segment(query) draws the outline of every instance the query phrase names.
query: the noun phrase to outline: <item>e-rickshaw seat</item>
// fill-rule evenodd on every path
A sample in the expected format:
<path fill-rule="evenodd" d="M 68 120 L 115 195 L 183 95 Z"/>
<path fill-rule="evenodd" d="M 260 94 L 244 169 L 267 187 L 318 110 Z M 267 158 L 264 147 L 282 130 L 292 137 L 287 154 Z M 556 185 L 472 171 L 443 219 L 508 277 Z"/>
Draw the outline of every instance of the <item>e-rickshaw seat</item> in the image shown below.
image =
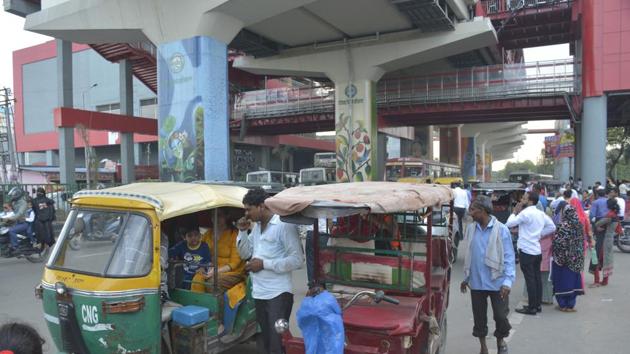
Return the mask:
<path fill-rule="evenodd" d="M 377 304 L 370 304 L 359 302 L 348 308 L 344 311 L 343 316 L 344 327 L 351 329 L 356 329 L 380 331 L 387 331 L 389 335 L 401 335 L 414 333 L 418 315 L 426 298 L 422 297 L 395 297 L 401 302 L 397 305 L 391 304 L 384 302 Z"/>

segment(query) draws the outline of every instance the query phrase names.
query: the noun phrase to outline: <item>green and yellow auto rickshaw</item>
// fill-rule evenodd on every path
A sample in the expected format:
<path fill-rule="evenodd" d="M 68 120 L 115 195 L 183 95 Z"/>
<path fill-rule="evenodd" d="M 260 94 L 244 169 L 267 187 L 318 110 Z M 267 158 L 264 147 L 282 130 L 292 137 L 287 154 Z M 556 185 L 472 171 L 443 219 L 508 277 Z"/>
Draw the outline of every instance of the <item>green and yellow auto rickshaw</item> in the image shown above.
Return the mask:
<path fill-rule="evenodd" d="M 220 289 L 217 283 L 217 267 L 213 267 L 215 275 L 201 285 L 202 292 L 187 290 L 181 275 L 187 261 L 165 262 L 165 251 L 177 242 L 179 227 L 194 228 L 206 226 L 218 235 L 217 218 L 220 210 L 228 210 L 236 218 L 243 214 L 242 199 L 248 189 L 236 186 L 158 182 L 154 183 L 137 183 L 109 189 L 77 192 L 73 197 L 71 210 L 58 240 L 45 267 L 41 283 L 36 289 L 36 293 L 43 301 L 44 316 L 54 342 L 60 352 L 75 353 L 218 353 L 253 336 L 256 331 L 255 311 L 251 294 L 251 286 L 244 281 L 226 291 Z M 218 264 L 217 238 L 214 237 L 211 259 L 213 264 Z M 185 322 L 178 321 L 176 316 L 179 312 Z"/>

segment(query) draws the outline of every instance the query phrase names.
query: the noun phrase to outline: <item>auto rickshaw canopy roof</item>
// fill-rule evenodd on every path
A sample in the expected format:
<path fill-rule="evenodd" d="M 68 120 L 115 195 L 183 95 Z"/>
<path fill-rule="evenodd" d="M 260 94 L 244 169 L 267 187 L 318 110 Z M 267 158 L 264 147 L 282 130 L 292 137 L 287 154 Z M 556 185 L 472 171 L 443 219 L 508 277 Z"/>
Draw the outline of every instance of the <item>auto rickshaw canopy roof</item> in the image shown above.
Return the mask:
<path fill-rule="evenodd" d="M 362 209 L 371 213 L 390 213 L 410 211 L 449 203 L 453 197 L 451 189 L 443 185 L 429 184 L 411 184 L 395 182 L 353 182 L 311 186 L 303 186 L 287 189 L 265 201 L 266 206 L 275 213 L 281 216 L 287 216 L 297 214 L 312 218 L 317 217 L 343 216 L 356 213 L 356 209 Z"/>
<path fill-rule="evenodd" d="M 95 198 L 116 199 L 145 203 L 150 207 L 154 208 L 160 221 L 179 216 L 213 208 L 224 207 L 230 207 L 243 208 L 242 199 L 248 190 L 244 187 L 224 185 L 213 185 L 190 183 L 166 182 L 146 182 L 144 183 L 135 183 L 99 190 L 83 190 L 74 194 L 72 202 L 80 204 L 82 199 L 86 200 Z"/>

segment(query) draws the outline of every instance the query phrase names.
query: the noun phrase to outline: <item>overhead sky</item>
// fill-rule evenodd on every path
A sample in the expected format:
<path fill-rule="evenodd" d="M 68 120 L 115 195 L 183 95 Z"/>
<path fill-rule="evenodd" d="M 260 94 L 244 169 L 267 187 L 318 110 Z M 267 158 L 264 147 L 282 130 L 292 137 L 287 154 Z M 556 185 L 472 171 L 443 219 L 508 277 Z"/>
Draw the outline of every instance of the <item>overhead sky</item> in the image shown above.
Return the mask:
<path fill-rule="evenodd" d="M 24 19 L 0 10 L 0 33 L 3 33 L 0 43 L 0 87 L 13 87 L 12 62 L 12 52 L 16 50 L 51 40 L 51 37 L 44 36 L 23 30 L 24 23 Z M 517 151 L 513 159 L 497 162 L 492 165 L 494 170 L 502 169 L 508 161 L 523 161 L 528 159 L 536 162 L 541 149 L 543 148 L 544 134 L 542 135 L 528 135 L 521 149 Z M 569 46 L 565 44 L 553 46 L 525 49 L 525 60 L 529 62 L 536 61 L 551 60 L 569 58 Z M 554 121 L 543 121 L 541 122 L 528 122 L 527 127 L 531 129 L 554 128 Z"/>

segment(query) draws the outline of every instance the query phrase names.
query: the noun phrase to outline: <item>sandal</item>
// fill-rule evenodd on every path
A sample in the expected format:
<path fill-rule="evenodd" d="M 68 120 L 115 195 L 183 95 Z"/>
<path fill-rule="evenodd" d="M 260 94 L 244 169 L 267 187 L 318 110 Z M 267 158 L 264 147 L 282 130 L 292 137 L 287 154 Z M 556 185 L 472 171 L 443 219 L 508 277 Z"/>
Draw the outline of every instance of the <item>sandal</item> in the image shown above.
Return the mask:
<path fill-rule="evenodd" d="M 508 354 L 508 348 L 507 343 L 503 342 L 502 345 L 498 346 L 497 350 L 497 354 Z"/>
<path fill-rule="evenodd" d="M 574 308 L 565 308 L 564 311 L 567 312 L 571 312 L 573 313 L 578 311 Z"/>
<path fill-rule="evenodd" d="M 601 286 L 601 284 L 599 283 L 593 283 L 588 286 L 590 288 L 597 288 Z"/>

